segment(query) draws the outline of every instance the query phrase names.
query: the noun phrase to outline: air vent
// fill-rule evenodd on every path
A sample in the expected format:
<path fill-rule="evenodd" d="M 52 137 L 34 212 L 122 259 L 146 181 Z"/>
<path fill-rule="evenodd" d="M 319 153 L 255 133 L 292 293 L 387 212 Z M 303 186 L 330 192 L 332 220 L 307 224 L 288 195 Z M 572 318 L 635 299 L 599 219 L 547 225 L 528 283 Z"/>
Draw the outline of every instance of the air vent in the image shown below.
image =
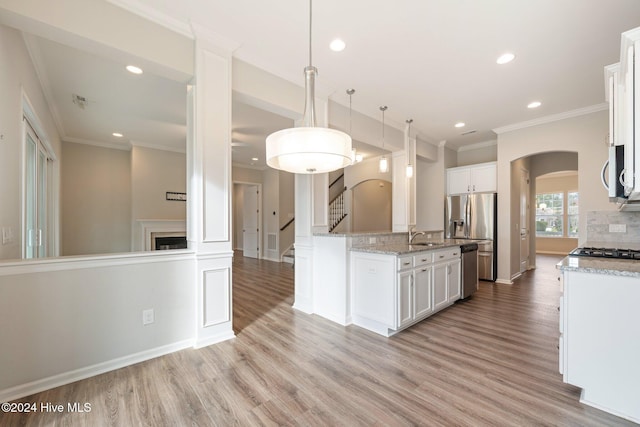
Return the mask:
<path fill-rule="evenodd" d="M 72 94 L 72 102 L 78 106 L 79 108 L 84 109 L 88 104 L 88 100 L 84 97 L 76 94 Z"/>
<path fill-rule="evenodd" d="M 462 136 L 467 135 L 472 134 L 477 132 L 477 130 L 472 130 L 465 132 L 460 135 L 464 135 Z"/>

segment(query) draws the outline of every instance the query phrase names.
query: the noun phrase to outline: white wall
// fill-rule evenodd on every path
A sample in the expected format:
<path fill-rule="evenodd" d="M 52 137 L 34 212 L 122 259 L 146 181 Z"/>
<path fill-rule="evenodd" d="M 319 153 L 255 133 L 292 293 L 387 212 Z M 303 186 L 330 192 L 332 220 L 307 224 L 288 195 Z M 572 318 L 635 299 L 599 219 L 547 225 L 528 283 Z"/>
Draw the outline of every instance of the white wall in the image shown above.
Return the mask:
<path fill-rule="evenodd" d="M 540 153 L 556 151 L 560 148 L 565 151 L 578 153 L 578 177 L 579 189 L 590 189 L 581 193 L 580 208 L 582 212 L 597 210 L 615 210 L 615 205 L 609 203 L 607 194 L 600 182 L 600 170 L 607 157 L 607 147 L 603 142 L 608 132 L 608 115 L 606 110 L 502 133 L 498 135 L 498 208 L 500 213 L 511 211 L 515 206 L 512 202 L 512 186 L 518 184 L 511 181 L 511 162 L 518 159 Z M 512 235 L 519 232 L 514 228 L 517 221 L 498 221 L 498 281 L 510 282 L 517 272 L 513 258 L 519 255 L 517 248 L 512 245 Z M 586 240 L 586 216 L 581 215 L 579 245 Z"/>
<path fill-rule="evenodd" d="M 63 264 L 55 260 L 36 264 L 29 268 L 23 265 L 3 266 L 0 270 L 0 324 L 14 326 L 0 328 L 0 340 L 3 349 L 0 353 L 0 400 L 4 401 L 43 390 L 193 345 L 193 326 L 195 287 L 188 285 L 195 280 L 194 263 L 185 255 L 172 255 L 138 258 L 115 257 L 89 261 Z M 142 326 L 142 310 L 154 309 L 155 323 Z"/>
<path fill-rule="evenodd" d="M 0 330 L 1 353 L 0 401 L 8 401 L 65 383 L 171 352 L 184 347 L 208 345 L 232 337 L 230 204 L 231 160 L 230 147 L 223 142 L 230 140 L 230 63 L 230 51 L 207 44 L 201 37 L 195 50 L 193 41 L 138 17 L 101 0 L 70 0 L 55 2 L 0 0 L 0 22 L 26 23 L 37 34 L 57 36 L 57 40 L 125 57 L 140 57 L 142 66 L 157 74 L 188 79 L 193 69 L 198 68 L 198 95 L 188 103 L 197 120 L 190 115 L 187 159 L 189 175 L 189 250 L 166 253 L 146 253 L 106 256 L 63 258 L 0 264 L 0 323 L 14 326 Z M 15 76 L 0 100 L 1 133 L 15 141 L 19 133 L 9 123 L 12 117 L 20 121 L 20 110 L 15 83 L 30 76 L 18 59 L 0 61 L 0 85 L 7 84 L 1 76 Z M 142 310 L 155 309 L 155 324 L 142 327 Z M 9 180 L 19 185 L 13 170 Z M 35 95 L 30 95 L 34 104 L 40 103 Z M 2 33 L 0 44 L 7 40 Z"/>
<path fill-rule="evenodd" d="M 134 146 L 131 152 L 132 212 L 133 220 L 144 219 L 159 219 L 182 220 L 186 219 L 186 202 L 180 201 L 166 200 L 166 192 L 186 192 L 186 159 L 184 154 L 175 152 Z"/>
<path fill-rule="evenodd" d="M 464 147 L 457 152 L 457 166 L 463 166 L 476 164 L 497 161 L 497 141 L 491 141 L 486 143 L 475 144 L 468 147 Z"/>
<path fill-rule="evenodd" d="M 131 216 L 132 212 L 131 153 L 127 151 L 67 142 L 63 142 L 61 178 L 61 256 L 122 252 L 129 252 L 131 248 Z M 184 155 L 182 169 L 184 173 Z"/>

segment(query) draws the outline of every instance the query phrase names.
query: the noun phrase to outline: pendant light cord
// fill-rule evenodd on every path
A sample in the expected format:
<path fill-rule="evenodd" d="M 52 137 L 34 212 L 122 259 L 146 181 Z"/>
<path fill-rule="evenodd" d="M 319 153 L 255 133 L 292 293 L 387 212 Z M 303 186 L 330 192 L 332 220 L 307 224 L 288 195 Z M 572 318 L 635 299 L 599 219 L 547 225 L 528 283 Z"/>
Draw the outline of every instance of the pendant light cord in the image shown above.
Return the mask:
<path fill-rule="evenodd" d="M 312 66 L 312 0 L 309 0 L 309 66 Z"/>
<path fill-rule="evenodd" d="M 379 108 L 382 112 L 382 149 L 384 149 L 385 135 L 385 112 L 388 107 L 386 106 L 380 106 Z"/>

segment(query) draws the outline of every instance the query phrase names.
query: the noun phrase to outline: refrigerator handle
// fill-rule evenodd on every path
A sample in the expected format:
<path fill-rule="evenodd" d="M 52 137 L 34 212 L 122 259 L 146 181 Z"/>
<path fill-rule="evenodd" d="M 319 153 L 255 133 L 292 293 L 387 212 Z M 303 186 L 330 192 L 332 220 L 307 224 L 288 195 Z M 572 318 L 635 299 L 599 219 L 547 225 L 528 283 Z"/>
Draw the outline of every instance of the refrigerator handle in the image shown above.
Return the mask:
<path fill-rule="evenodd" d="M 471 197 L 467 196 L 465 206 L 465 217 L 464 232 L 464 236 L 467 238 L 471 237 L 470 236 L 470 227 L 471 213 L 470 198 Z"/>

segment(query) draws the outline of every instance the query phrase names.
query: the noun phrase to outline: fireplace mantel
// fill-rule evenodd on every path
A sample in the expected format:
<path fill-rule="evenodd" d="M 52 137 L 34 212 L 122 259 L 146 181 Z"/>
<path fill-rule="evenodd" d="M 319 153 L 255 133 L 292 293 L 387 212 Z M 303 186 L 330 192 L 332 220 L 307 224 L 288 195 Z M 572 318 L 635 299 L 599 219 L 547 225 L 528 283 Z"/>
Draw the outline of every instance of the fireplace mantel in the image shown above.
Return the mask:
<path fill-rule="evenodd" d="M 137 249 L 147 251 L 155 250 L 154 244 L 156 235 L 165 237 L 172 236 L 186 236 L 186 221 L 182 220 L 169 220 L 147 219 L 136 220 L 137 230 L 136 236 L 138 236 L 136 240 Z"/>

